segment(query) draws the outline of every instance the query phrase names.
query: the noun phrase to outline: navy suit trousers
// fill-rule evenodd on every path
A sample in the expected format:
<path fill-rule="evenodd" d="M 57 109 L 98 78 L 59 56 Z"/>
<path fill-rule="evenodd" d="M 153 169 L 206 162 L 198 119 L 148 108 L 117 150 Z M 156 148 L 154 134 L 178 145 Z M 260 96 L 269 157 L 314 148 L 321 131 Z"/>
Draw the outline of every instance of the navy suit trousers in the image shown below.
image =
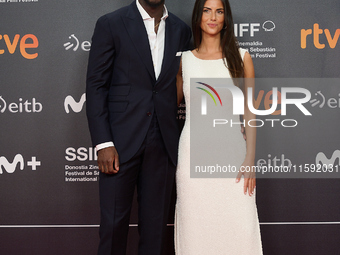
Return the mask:
<path fill-rule="evenodd" d="M 176 166 L 173 165 L 166 150 L 159 128 L 156 115 L 153 113 L 153 118 L 146 136 L 143 143 L 135 156 L 125 163 L 121 164 L 117 174 L 109 175 L 101 173 L 99 183 L 101 216 L 100 231 L 100 242 L 98 251 L 98 255 L 125 255 L 129 225 L 130 214 L 135 188 L 137 186 L 138 202 L 138 216 L 139 218 L 138 227 L 140 238 L 138 252 L 139 255 L 161 255 L 165 237 L 171 197 L 174 182 Z"/>

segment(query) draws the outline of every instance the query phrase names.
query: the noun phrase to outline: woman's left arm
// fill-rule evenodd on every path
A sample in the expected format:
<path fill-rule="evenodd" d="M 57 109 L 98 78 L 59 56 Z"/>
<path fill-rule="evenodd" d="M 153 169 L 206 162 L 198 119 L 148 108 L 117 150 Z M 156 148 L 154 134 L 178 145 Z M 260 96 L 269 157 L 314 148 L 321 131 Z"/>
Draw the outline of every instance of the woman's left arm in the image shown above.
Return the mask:
<path fill-rule="evenodd" d="M 249 87 L 251 87 L 254 95 L 255 89 L 255 77 L 254 66 L 250 55 L 247 51 L 243 59 L 244 64 L 244 71 L 245 75 L 244 84 L 245 104 L 244 120 L 245 125 L 246 141 L 246 156 L 236 180 L 236 182 L 239 182 L 242 175 L 244 175 L 244 193 L 247 194 L 247 192 L 251 196 L 254 192 L 256 186 L 256 182 L 255 173 L 252 168 L 254 165 L 255 160 L 256 140 L 256 127 L 248 126 L 248 121 L 257 117 L 250 111 L 248 107 L 248 94 L 247 92 Z M 247 166 L 249 167 L 247 172 L 245 171 Z M 252 101 L 255 99 L 253 97 Z"/>

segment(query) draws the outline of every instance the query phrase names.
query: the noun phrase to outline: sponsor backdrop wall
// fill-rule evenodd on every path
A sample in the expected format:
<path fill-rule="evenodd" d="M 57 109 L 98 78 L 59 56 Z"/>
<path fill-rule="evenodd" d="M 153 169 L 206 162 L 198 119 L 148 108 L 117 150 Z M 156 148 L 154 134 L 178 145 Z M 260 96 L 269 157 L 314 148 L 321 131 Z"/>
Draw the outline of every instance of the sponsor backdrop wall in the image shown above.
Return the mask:
<path fill-rule="evenodd" d="M 88 56 L 95 22 L 100 16 L 130 3 L 122 0 L 57 0 L 0 0 L 0 131 L 0 254 L 8 255 L 15 254 L 95 254 L 97 249 L 99 216 L 98 191 L 98 170 L 96 166 L 96 153 L 91 146 L 85 113 L 85 76 Z M 312 114 L 307 125 L 302 123 L 294 128 L 285 128 L 278 121 L 276 126 L 267 125 L 258 129 L 257 163 L 267 165 L 288 165 L 305 168 L 317 163 L 332 164 L 338 168 L 340 155 L 339 125 L 340 99 L 339 73 L 340 45 L 340 4 L 339 0 L 312 1 L 230 0 L 234 15 L 236 35 L 242 47 L 247 48 L 254 61 L 257 78 L 311 78 L 320 79 L 310 87 L 311 100 L 304 105 Z M 337 175 L 327 178 L 319 178 L 311 173 L 303 178 L 258 178 L 257 195 L 258 210 L 261 226 L 264 254 L 340 254 L 339 238 L 340 234 L 340 180 Z M 189 24 L 194 0 L 166 0 L 167 8 Z M 136 254 L 138 234 L 136 205 L 131 214 L 128 254 Z M 270 104 L 270 88 L 257 88 L 255 95 L 262 109 Z M 173 219 L 169 218 L 168 254 L 173 254 Z M 305 116 L 297 110 L 294 116 L 271 115 L 271 118 L 305 120 Z M 179 109 L 179 121 L 185 120 L 185 109 L 183 103 Z M 333 78 L 331 84 L 324 78 Z"/>

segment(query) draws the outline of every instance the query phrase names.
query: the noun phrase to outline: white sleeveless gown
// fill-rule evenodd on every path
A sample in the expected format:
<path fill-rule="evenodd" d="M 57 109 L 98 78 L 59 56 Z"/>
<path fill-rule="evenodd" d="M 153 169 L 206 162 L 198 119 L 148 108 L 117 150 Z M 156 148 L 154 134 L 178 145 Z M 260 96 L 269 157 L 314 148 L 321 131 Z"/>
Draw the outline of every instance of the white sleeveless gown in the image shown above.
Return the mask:
<path fill-rule="evenodd" d="M 175 223 L 175 247 L 176 255 L 262 255 L 262 249 L 259 224 L 254 196 L 244 195 L 243 190 L 243 179 L 237 184 L 234 178 L 190 178 L 190 78 L 229 78 L 230 74 L 222 59 L 214 60 L 202 60 L 194 56 L 190 50 L 182 54 L 183 89 L 186 102 L 186 121 L 180 139 L 178 164 L 176 177 L 177 191 L 177 197 Z M 229 160 L 233 162 L 237 161 L 240 167 L 245 157 L 245 142 L 239 129 L 233 129 L 233 134 L 228 135 L 228 148 L 231 152 L 226 154 L 226 163 L 229 155 L 234 155 Z M 238 159 L 235 159 L 235 148 L 241 148 L 236 154 Z M 242 59 L 246 51 L 240 48 Z M 233 111 L 230 107 L 230 116 Z"/>

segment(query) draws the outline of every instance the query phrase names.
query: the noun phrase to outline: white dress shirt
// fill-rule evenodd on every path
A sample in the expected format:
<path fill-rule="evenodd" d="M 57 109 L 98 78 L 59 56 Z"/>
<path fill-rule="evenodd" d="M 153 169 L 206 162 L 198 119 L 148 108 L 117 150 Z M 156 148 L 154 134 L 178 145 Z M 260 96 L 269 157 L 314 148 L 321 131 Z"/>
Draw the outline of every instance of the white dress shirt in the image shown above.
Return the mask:
<path fill-rule="evenodd" d="M 155 24 L 155 19 L 150 17 L 150 16 L 141 5 L 138 0 L 136 0 L 136 4 L 144 22 L 145 27 L 147 32 L 154 69 L 156 79 L 158 79 L 161 70 L 163 59 L 164 54 L 165 36 L 165 21 L 168 16 L 168 12 L 166 7 L 164 4 L 163 15 L 159 24 L 157 34 L 155 32 L 155 26 L 158 24 Z M 109 147 L 113 147 L 114 145 L 112 141 L 99 144 L 96 147 L 97 151 Z"/>

